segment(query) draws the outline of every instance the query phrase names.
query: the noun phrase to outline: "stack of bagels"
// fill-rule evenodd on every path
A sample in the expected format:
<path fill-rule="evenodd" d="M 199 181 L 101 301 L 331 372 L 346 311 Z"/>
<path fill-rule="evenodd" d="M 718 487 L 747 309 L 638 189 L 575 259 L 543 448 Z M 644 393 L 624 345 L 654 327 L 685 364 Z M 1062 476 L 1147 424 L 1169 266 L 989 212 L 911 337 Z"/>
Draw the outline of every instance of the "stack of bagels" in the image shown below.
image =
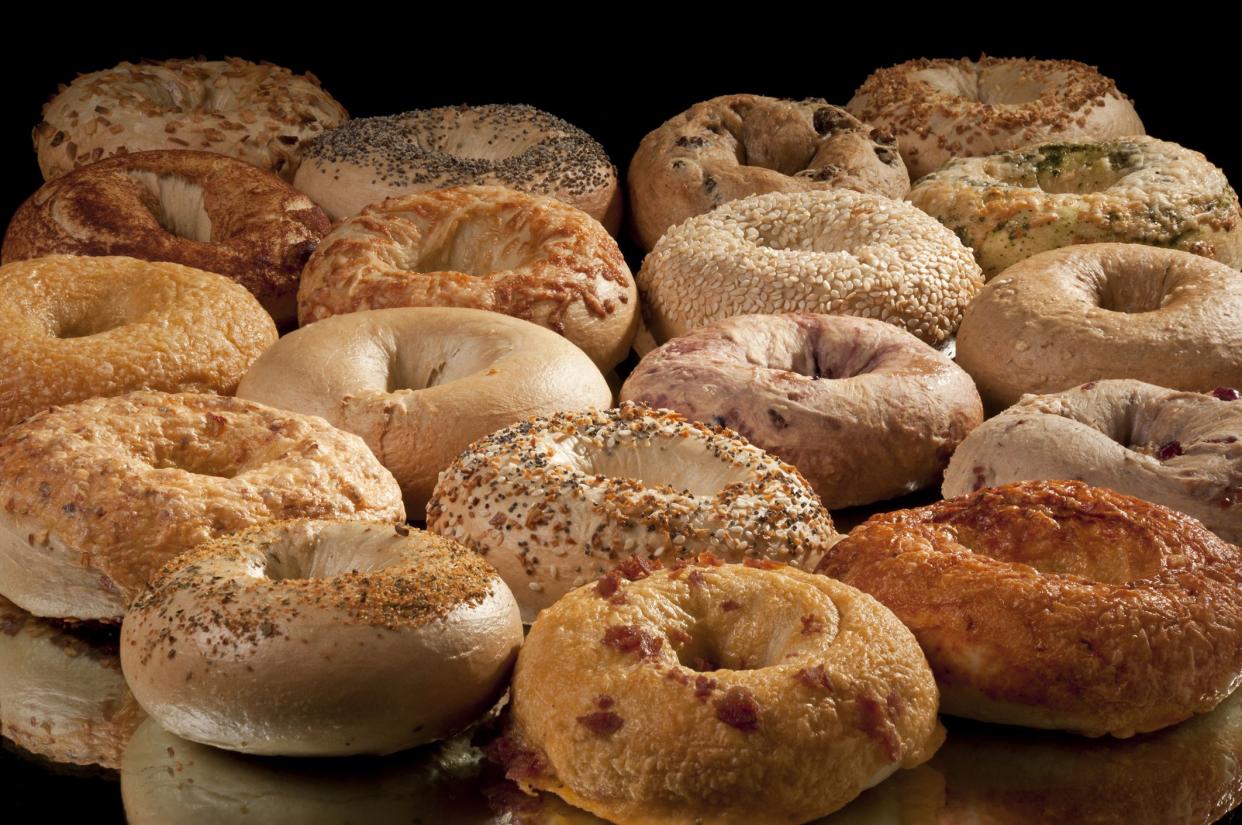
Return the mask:
<path fill-rule="evenodd" d="M 487 752 L 469 784 L 488 784 L 492 812 L 575 810 L 616 823 L 803 823 L 845 808 L 868 788 L 909 789 L 962 761 L 953 717 L 1122 740 L 1164 729 L 1169 755 L 1200 739 L 1235 765 L 1242 746 L 1228 701 L 1242 673 L 1242 421 L 1242 208 L 1224 173 L 1196 151 L 1147 136 L 1130 100 L 1094 68 L 1070 60 L 915 60 L 873 72 L 846 105 L 736 93 L 692 104 L 643 138 L 623 180 L 599 141 L 556 115 L 525 105 L 458 105 L 353 119 L 313 76 L 237 59 L 126 64 L 80 76 L 48 102 L 33 137 L 44 181 L 9 221 L 0 255 L 0 659 L 0 731 L 24 749 L 58 761 L 118 768 L 133 821 L 168 821 L 191 809 L 233 820 L 257 798 L 330 817 L 351 806 L 350 791 L 268 757 L 391 755 L 435 742 L 443 759 Z M 384 763 L 411 790 L 375 816 L 443 803 L 443 821 L 474 821 L 479 806 L 441 800 L 446 768 L 421 757 Z M 987 818 L 987 803 L 956 797 L 943 816 Z M 616 238 L 624 229 L 645 253 L 633 273 Z M 171 787 L 152 778 L 181 770 L 192 753 L 195 778 Z M 1223 801 L 1242 777 L 1203 790 Z"/>

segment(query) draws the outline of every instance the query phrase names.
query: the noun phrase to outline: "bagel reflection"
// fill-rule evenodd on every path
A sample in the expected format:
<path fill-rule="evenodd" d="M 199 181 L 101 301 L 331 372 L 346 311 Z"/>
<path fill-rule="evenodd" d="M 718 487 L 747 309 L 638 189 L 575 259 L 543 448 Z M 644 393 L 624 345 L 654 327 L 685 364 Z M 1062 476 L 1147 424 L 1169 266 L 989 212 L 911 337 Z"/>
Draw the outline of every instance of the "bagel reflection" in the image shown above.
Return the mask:
<path fill-rule="evenodd" d="M 74 628 L 34 617 L 0 596 L 0 734 L 24 750 L 59 763 L 101 766 L 112 770 L 119 767 L 125 744 L 144 716 L 122 678 L 115 632 L 91 627 Z"/>

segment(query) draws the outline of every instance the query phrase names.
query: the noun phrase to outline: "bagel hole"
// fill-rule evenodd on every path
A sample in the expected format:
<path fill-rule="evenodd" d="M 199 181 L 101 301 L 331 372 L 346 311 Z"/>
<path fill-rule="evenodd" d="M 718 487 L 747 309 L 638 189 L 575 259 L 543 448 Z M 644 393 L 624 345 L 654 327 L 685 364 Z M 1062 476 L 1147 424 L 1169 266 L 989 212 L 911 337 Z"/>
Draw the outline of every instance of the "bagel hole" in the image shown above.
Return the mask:
<path fill-rule="evenodd" d="M 241 471 L 236 467 L 225 467 L 212 464 L 212 456 L 171 456 L 161 455 L 152 459 L 149 463 L 154 469 L 169 469 L 178 470 L 195 475 L 229 479 L 235 478 Z"/>
<path fill-rule="evenodd" d="M 126 175 L 145 190 L 144 202 L 151 214 L 163 229 L 174 236 L 201 243 L 209 243 L 212 239 L 212 221 L 206 210 L 204 189 L 198 184 L 178 175 L 164 175 L 141 170 L 127 170 Z"/>
<path fill-rule="evenodd" d="M 750 480 L 749 472 L 703 451 L 702 446 L 687 443 L 692 439 L 675 439 L 666 443 L 646 441 L 624 446 L 620 444 L 612 450 L 601 450 L 587 442 L 577 442 L 568 457 L 571 464 L 586 475 L 630 479 L 648 486 L 670 487 L 679 492 L 701 498 L 713 498 L 729 485 Z M 568 440 L 557 446 L 563 450 Z"/>
<path fill-rule="evenodd" d="M 1140 314 L 1155 311 L 1164 307 L 1167 298 L 1175 285 L 1175 276 L 1170 267 L 1163 267 L 1156 271 L 1142 269 L 1108 272 L 1102 272 L 1097 285 L 1098 307 L 1108 311 L 1129 314 Z"/>
<path fill-rule="evenodd" d="M 1002 530 L 978 529 L 972 525 L 955 524 L 957 541 L 972 552 L 1004 562 L 1024 564 L 1046 575 L 1068 575 L 1112 585 L 1124 585 L 1157 575 L 1162 568 L 1162 549 L 1155 540 L 1143 535 L 1118 535 L 1115 526 L 1101 522 L 1088 513 L 1061 513 L 1055 522 L 1042 512 L 1016 510 L 1006 515 Z"/>
<path fill-rule="evenodd" d="M 125 325 L 125 320 L 110 313 L 103 312 L 98 314 L 82 315 L 76 315 L 68 318 L 56 319 L 52 334 L 58 339 L 71 339 L 88 337 L 105 333 Z"/>
<path fill-rule="evenodd" d="M 721 640 L 718 635 L 701 626 L 691 628 L 689 641 L 684 642 L 676 651 L 679 662 L 682 666 L 697 672 L 709 673 L 721 670 L 741 671 L 758 669 L 767 666 L 767 662 L 759 657 L 752 661 L 743 655 L 731 654 L 721 649 Z"/>
<path fill-rule="evenodd" d="M 446 221 L 436 230 L 428 234 L 405 268 L 417 272 L 452 272 L 478 277 L 483 277 L 524 267 L 536 260 L 529 250 L 536 250 L 546 240 L 539 234 L 522 244 L 497 244 L 494 238 L 507 236 L 515 231 L 522 232 L 524 222 L 498 210 L 477 210 L 465 217 L 455 221 Z"/>
<path fill-rule="evenodd" d="M 322 530 L 308 534 L 292 534 L 264 548 L 261 566 L 253 574 L 275 581 L 335 578 L 348 573 L 372 573 L 382 571 L 400 559 L 391 549 L 392 527 L 386 524 L 376 524 L 360 528 L 356 525 L 334 525 Z"/>

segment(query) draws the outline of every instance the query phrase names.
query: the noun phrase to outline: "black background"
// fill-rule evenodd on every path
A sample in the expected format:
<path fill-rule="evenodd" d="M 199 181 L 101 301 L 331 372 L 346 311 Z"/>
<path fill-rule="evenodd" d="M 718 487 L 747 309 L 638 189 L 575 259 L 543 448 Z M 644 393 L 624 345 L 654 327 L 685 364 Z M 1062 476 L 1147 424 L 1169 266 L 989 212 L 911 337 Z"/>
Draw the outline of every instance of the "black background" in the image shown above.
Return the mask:
<path fill-rule="evenodd" d="M 599 138 L 622 172 L 642 135 L 695 102 L 721 93 L 752 92 L 785 97 L 821 97 L 842 106 L 873 69 L 914 57 L 1030 56 L 1078 59 L 1096 65 L 1132 98 L 1149 134 L 1202 151 L 1234 181 L 1242 180 L 1242 154 L 1236 130 L 1240 70 L 1227 23 L 1192 5 L 1169 7 L 1150 23 L 1118 8 L 1094 20 L 1071 4 L 1001 7 L 925 6 L 912 12 L 877 3 L 847 18 L 784 5 L 640 7 L 595 4 L 566 8 L 523 6 L 512 19 L 498 19 L 492 10 L 461 4 L 454 19 L 423 17 L 421 5 L 405 6 L 401 14 L 374 6 L 339 7 L 331 12 L 290 7 L 281 16 L 299 22 L 258 22 L 252 12 L 179 4 L 161 9 L 98 8 L 102 21 L 79 16 L 69 31 L 63 30 L 75 6 L 26 9 L 43 20 L 36 24 L 5 21 L 5 47 L 0 49 L 0 222 L 42 183 L 29 135 L 44 102 L 77 74 L 111 66 L 122 60 L 235 56 L 312 71 L 354 117 L 456 103 L 525 102 L 562 116 Z M 97 774 L 57 773 L 0 750 L 0 822 L 60 822 L 85 812 L 96 823 L 123 822 L 115 782 Z"/>

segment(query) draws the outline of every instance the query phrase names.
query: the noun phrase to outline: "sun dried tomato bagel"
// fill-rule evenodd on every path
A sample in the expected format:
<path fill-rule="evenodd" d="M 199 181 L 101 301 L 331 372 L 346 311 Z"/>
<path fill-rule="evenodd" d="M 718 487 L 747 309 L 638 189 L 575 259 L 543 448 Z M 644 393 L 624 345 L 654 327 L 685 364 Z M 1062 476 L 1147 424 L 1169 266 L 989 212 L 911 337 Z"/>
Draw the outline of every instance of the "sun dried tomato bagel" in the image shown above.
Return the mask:
<path fill-rule="evenodd" d="M 728 201 L 766 192 L 846 188 L 899 199 L 908 193 L 910 181 L 891 135 L 863 123 L 843 109 L 816 97 L 798 101 L 735 93 L 695 104 L 644 137 L 630 164 L 628 175 L 631 208 L 637 237 L 644 249 L 651 249 L 668 228 Z"/>
<path fill-rule="evenodd" d="M 520 654 L 513 681 L 507 735 L 494 750 L 508 763 L 508 776 L 531 788 L 553 791 L 572 804 L 624 825 L 759 825 L 806 822 L 835 810 L 893 773 L 925 762 L 944 739 L 937 717 L 938 696 L 932 674 L 911 633 L 879 602 L 842 583 L 776 564 L 726 565 L 706 555 L 697 562 L 619 584 L 611 596 L 598 584 L 578 588 L 538 617 Z"/>
<path fill-rule="evenodd" d="M 1193 519 L 1158 505 L 1073 481 L 1028 481 L 983 490 L 921 508 L 874 516 L 834 547 L 817 570 L 873 594 L 915 633 L 937 677 L 945 712 L 984 721 L 1122 737 L 1159 729 L 1212 709 L 1242 682 L 1242 560 L 1239 549 L 1218 539 Z"/>
<path fill-rule="evenodd" d="M 583 212 L 551 198 L 528 195 L 496 186 L 467 186 L 396 198 L 372 206 L 337 226 L 325 239 L 304 270 L 298 297 L 300 321 L 305 324 L 339 313 L 406 306 L 446 306 L 482 309 L 517 317 L 557 331 L 585 351 L 602 370 L 610 369 L 626 356 L 638 321 L 638 300 L 634 280 L 615 241 Z"/>
<path fill-rule="evenodd" d="M 326 419 L 336 427 L 358 434 L 401 485 L 408 516 L 421 521 L 438 474 L 474 441 L 529 416 L 611 405 L 612 390 L 586 354 L 565 339 L 542 327 L 492 312 L 455 308 L 403 308 L 352 313 L 325 319 L 286 335 L 255 362 L 238 388 L 238 397 Z"/>
<path fill-rule="evenodd" d="M 427 508 L 427 529 L 460 541 L 486 556 L 513 590 L 527 622 L 569 590 L 607 572 L 624 557 L 672 560 L 711 550 L 733 560 L 770 557 L 810 569 L 839 537 L 815 493 L 797 471 L 726 429 L 691 422 L 674 413 L 627 402 L 616 409 L 561 413 L 512 425 L 472 444 L 441 474 Z"/>
<path fill-rule="evenodd" d="M 226 275 L 249 289 L 279 323 L 295 321 L 298 279 L 306 261 L 330 226 L 327 216 L 306 197 L 275 176 L 240 161 L 214 153 L 185 151 L 150 151 L 110 158 L 78 169 L 45 184 L 20 207 L 5 232 L 2 257 L 4 263 L 51 254 L 122 255 L 152 261 L 168 261 Z"/>
<path fill-rule="evenodd" d="M 983 157 L 959 159 L 917 182 L 908 199 L 954 232 L 974 253 L 988 279 L 1010 266 L 1041 251 L 1076 244 L 1104 242 L 1126 242 L 1186 250 L 1237 268 L 1242 265 L 1242 213 L 1237 196 L 1222 171 L 1199 153 L 1168 142 L 1140 136 L 1092 143 L 1049 143 Z"/>
<path fill-rule="evenodd" d="M 1129 378 L 1175 389 L 1205 392 L 1242 383 L 1242 278 L 1230 267 L 1189 253 L 1135 244 L 1088 244 L 1044 252 L 1015 265 L 987 284 L 966 310 L 957 338 L 956 361 L 973 377 L 987 408 L 995 411 L 1017 402 L 1023 394 L 1059 392 L 1090 381 L 1109 378 Z"/>
<path fill-rule="evenodd" d="M 321 88 L 313 74 L 297 75 L 282 67 L 231 58 L 223 61 L 173 60 L 135 64 L 123 62 L 112 68 L 78 76 L 44 107 L 42 121 L 35 127 L 33 137 L 43 177 L 49 181 L 75 168 L 112 155 L 156 149 L 201 149 L 228 155 L 291 180 L 301 159 L 302 143 L 322 131 L 347 120 L 347 112 Z"/>
<path fill-rule="evenodd" d="M 392 753 L 452 735 L 483 715 L 503 693 L 523 635 L 517 605 L 508 589 L 487 562 L 455 542 L 398 524 L 298 520 L 264 525 L 202 544 L 168 564 L 126 614 L 121 635 L 121 659 L 125 676 L 141 706 L 165 729 L 185 739 L 230 750 L 266 755 L 313 756 Z"/>
<path fill-rule="evenodd" d="M 781 315 L 746 315 L 718 321 L 673 340 L 645 356 L 623 385 L 620 399 L 675 410 L 691 419 L 726 426 L 763 449 L 796 466 L 829 509 L 873 502 L 937 484 L 953 449 L 982 419 L 982 405 L 970 377 L 949 359 L 898 327 L 869 319 L 800 313 Z"/>
<path fill-rule="evenodd" d="M 118 395 L 136 389 L 232 393 L 254 359 L 278 338 L 273 321 L 246 290 L 222 276 L 171 263 L 152 263 L 124 257 L 86 257 L 59 255 L 6 264 L 0 270 L 0 360 L 6 367 L 0 374 L 0 431 L 43 409 L 94 397 Z"/>
<path fill-rule="evenodd" d="M 1221 386 L 1211 394 L 1181 392 L 1131 380 L 1095 381 L 1055 395 L 1028 396 L 976 429 L 957 447 L 944 476 L 944 497 L 961 495 L 980 488 L 1029 479 L 1072 478 L 1166 506 L 1192 516 L 1227 542 L 1242 544 L 1242 405 L 1238 390 Z"/>
<path fill-rule="evenodd" d="M 299 169 L 294 184 L 321 205 L 337 221 L 357 214 L 369 205 L 393 197 L 469 185 L 493 185 L 557 199 L 587 213 L 614 235 L 621 221 L 621 199 L 616 170 L 602 146 L 586 132 L 560 118 L 528 105 L 492 105 L 439 107 L 383 117 L 357 118 L 326 132 L 306 146 L 306 162 Z"/>
<path fill-rule="evenodd" d="M 939 168 L 954 157 L 974 157 L 1055 138 L 1068 141 L 1093 140 L 1144 134 L 1144 128 L 1129 99 L 1095 68 L 1075 61 L 984 57 L 977 61 L 966 59 L 914 60 L 872 72 L 846 107 L 863 121 L 893 132 L 910 175 L 914 180 Z"/>
<path fill-rule="evenodd" d="M 983 285 L 982 275 L 969 250 L 939 223 L 911 205 L 879 196 L 839 189 L 759 195 L 733 201 L 671 228 L 644 260 L 637 278 L 642 297 L 645 332 L 634 346 L 642 353 L 707 323 L 736 315 L 811 312 L 876 318 L 899 326 L 931 345 L 943 344 L 956 330 L 965 307 Z"/>
<path fill-rule="evenodd" d="M 394 521 L 404 518 L 399 486 L 357 436 L 335 429 L 320 418 L 282 412 L 252 402 L 206 394 L 141 391 L 112 398 L 88 400 L 38 414 L 0 436 L 0 593 L 35 615 L 118 621 L 160 566 L 174 556 L 211 538 L 275 520 L 304 517 Z"/>

